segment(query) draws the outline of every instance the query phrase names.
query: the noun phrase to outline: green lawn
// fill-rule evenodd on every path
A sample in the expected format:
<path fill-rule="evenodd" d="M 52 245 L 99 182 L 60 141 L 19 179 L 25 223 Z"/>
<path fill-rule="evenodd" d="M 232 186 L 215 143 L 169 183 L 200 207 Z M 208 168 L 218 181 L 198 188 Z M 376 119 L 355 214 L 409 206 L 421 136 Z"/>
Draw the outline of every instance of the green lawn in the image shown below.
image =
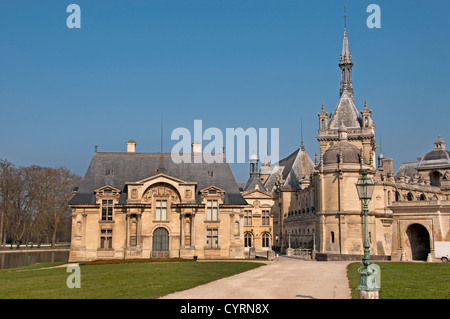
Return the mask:
<path fill-rule="evenodd" d="M 415 263 L 393 262 L 377 262 L 376 264 L 380 266 L 381 274 L 381 289 L 379 295 L 380 299 L 450 299 L 450 264 L 438 263 Z M 348 276 L 352 293 L 352 298 L 357 299 L 358 295 L 357 287 L 359 283 L 360 276 L 357 271 L 362 263 L 353 263 L 348 265 Z"/>
<path fill-rule="evenodd" d="M 140 262 L 138 263 L 85 265 L 80 266 L 81 276 L 81 288 L 68 288 L 66 282 L 71 273 L 66 273 L 66 268 L 40 269 L 39 265 L 28 267 L 0 270 L 0 298 L 21 299 L 37 298 L 46 299 L 56 298 L 71 299 L 90 299 L 99 298 L 110 299 L 131 298 L 135 299 L 156 298 L 167 294 L 186 289 L 225 277 L 256 268 L 263 265 L 262 263 L 250 262 L 164 262 L 158 263 L 152 262 L 146 263 Z M 44 264 L 48 267 L 57 264 Z"/>

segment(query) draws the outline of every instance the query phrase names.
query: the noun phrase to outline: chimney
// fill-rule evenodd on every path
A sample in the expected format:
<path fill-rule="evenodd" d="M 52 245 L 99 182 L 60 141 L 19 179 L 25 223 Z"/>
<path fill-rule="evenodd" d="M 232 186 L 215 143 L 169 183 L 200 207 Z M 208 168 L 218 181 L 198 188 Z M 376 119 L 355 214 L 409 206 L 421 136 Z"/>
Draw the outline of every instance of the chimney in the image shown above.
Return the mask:
<path fill-rule="evenodd" d="M 202 143 L 200 142 L 195 142 L 195 140 L 192 144 L 192 153 L 202 153 Z"/>
<path fill-rule="evenodd" d="M 136 146 L 136 142 L 133 140 L 128 140 L 127 143 L 127 152 L 134 153 L 135 151 Z"/>

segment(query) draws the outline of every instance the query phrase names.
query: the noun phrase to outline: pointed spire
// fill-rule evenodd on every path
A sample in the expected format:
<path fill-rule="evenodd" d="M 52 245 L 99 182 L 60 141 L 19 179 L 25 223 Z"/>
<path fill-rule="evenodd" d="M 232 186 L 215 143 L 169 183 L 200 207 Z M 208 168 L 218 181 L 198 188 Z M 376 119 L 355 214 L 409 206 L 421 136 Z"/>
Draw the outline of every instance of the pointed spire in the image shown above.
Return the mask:
<path fill-rule="evenodd" d="M 344 31 L 343 48 L 342 47 L 341 61 L 346 60 L 352 61 L 351 60 L 351 54 L 350 54 L 348 38 L 347 34 L 347 30 L 345 27 Z"/>
<path fill-rule="evenodd" d="M 347 21 L 346 6 L 344 6 L 344 11 L 345 13 L 344 18 L 345 22 L 344 29 L 344 34 L 342 52 L 340 58 L 339 66 L 341 70 L 341 81 L 340 96 L 342 96 L 345 91 L 353 98 L 352 75 L 352 68 L 353 64 L 352 60 L 352 56 L 350 52 L 347 31 Z"/>
<path fill-rule="evenodd" d="M 349 47 L 347 32 L 347 20 L 346 7 L 344 4 L 344 35 L 342 52 L 341 59 L 350 59 L 351 61 L 351 56 L 350 52 Z"/>

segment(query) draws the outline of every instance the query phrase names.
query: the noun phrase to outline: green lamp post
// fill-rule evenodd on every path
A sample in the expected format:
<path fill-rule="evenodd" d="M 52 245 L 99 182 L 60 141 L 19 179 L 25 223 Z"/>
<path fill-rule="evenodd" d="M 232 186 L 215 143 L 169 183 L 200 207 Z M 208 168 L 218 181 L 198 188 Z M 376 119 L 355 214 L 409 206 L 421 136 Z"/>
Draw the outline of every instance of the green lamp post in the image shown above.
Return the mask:
<path fill-rule="evenodd" d="M 368 204 L 372 197 L 375 185 L 373 181 L 367 176 L 367 172 L 363 171 L 361 176 L 356 183 L 356 187 L 359 198 L 363 202 L 364 224 L 364 256 L 362 262 L 362 266 L 357 270 L 360 275 L 360 282 L 357 288 L 359 292 L 359 299 L 378 299 L 378 293 L 380 289 L 380 270 L 379 266 L 370 262 L 370 245 L 368 233 Z"/>

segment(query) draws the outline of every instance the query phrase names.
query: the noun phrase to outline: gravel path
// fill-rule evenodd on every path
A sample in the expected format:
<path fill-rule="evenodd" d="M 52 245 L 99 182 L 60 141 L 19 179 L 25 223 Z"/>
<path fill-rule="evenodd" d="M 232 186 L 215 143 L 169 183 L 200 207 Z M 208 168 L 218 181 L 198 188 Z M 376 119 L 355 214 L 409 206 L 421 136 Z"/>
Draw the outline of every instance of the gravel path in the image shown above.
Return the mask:
<path fill-rule="evenodd" d="M 187 290 L 167 295 L 162 299 L 347 299 L 351 298 L 351 294 L 346 273 L 346 267 L 351 262 L 343 261 L 327 262 L 307 261 L 286 257 L 277 257 L 275 261 L 255 269 Z"/>

